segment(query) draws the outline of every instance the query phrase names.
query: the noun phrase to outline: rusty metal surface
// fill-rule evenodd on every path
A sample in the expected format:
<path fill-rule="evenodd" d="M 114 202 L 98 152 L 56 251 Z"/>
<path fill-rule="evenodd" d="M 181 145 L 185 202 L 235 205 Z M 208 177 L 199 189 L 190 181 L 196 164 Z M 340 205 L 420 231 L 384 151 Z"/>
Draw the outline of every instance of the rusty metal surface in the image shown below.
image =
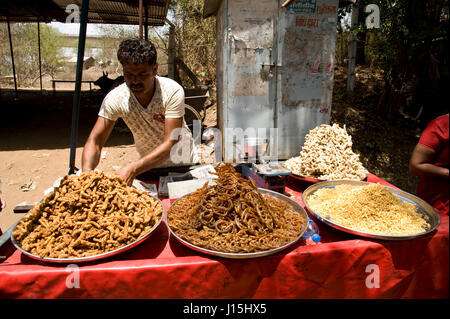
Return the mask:
<path fill-rule="evenodd" d="M 6 16 L 6 11 L 10 16 L 10 21 L 15 22 L 36 22 L 38 18 L 43 22 L 49 22 L 53 20 L 61 22 L 65 22 L 69 13 L 65 12 L 68 5 L 77 5 L 80 9 L 82 0 L 43 0 L 38 2 L 29 0 L 24 0 L 19 3 L 11 1 L 8 6 L 0 4 L 0 21 L 3 21 Z M 138 0 L 90 0 L 88 16 L 88 23 L 128 24 L 139 24 Z M 169 0 L 143 0 L 144 15 L 143 19 L 145 23 L 147 15 L 148 25 L 156 26 L 160 26 L 164 25 L 168 10 Z"/>
<path fill-rule="evenodd" d="M 276 82 L 273 76 L 269 77 L 267 72 L 262 72 L 261 65 L 271 63 L 273 48 L 275 43 L 274 34 L 278 14 L 277 10 L 278 2 L 271 0 L 232 0 L 223 1 L 223 5 L 219 12 L 223 10 L 223 19 L 224 27 L 222 52 L 225 64 L 223 72 L 224 92 L 224 102 L 220 110 L 223 122 L 221 123 L 223 128 L 240 128 L 244 131 L 248 128 L 264 128 L 268 129 L 274 127 L 274 104 L 273 93 L 275 89 Z M 232 132 L 223 129 L 224 137 L 224 159 L 228 161 L 236 161 L 234 158 L 237 152 L 233 145 L 235 141 Z"/>
<path fill-rule="evenodd" d="M 334 58 L 335 54 L 336 31 L 338 0 L 309 0 L 307 1 L 296 1 L 285 10 L 280 10 L 279 38 L 280 62 L 283 66 L 280 70 L 280 81 L 279 112 L 278 117 L 279 127 L 283 127 L 279 141 L 279 157 L 286 158 L 298 155 L 304 142 L 305 135 L 317 125 L 329 123 L 331 115 Z"/>
<path fill-rule="evenodd" d="M 280 160 L 298 155 L 304 142 L 304 138 L 311 128 L 330 122 L 338 0 L 296 0 L 285 8 L 279 8 L 283 1 L 269 0 L 222 0 L 217 10 L 217 71 L 218 107 L 218 125 L 224 134 L 223 141 L 223 156 L 226 161 L 238 162 L 237 153 L 233 146 L 236 136 L 236 127 L 245 130 L 250 128 L 263 129 L 268 135 L 270 127 L 278 129 L 278 134 L 272 141 L 270 155 L 277 155 Z"/>

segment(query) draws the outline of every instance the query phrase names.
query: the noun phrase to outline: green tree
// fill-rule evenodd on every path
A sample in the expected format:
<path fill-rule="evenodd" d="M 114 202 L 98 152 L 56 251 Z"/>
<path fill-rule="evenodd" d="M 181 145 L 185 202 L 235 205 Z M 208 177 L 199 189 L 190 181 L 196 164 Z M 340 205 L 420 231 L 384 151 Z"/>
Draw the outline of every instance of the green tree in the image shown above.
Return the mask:
<path fill-rule="evenodd" d="M 209 84 L 215 83 L 216 69 L 216 19 L 212 17 L 205 19 L 203 17 L 203 0 L 173 0 L 170 8 L 176 28 L 176 41 L 177 55 L 202 82 Z M 190 82 L 189 78 L 184 74 L 180 72 L 179 77 L 184 86 L 187 87 Z M 168 38 L 167 32 L 164 37 Z"/>
<path fill-rule="evenodd" d="M 375 0 L 370 2 L 377 4 L 380 10 L 380 28 L 368 30 L 365 25 L 365 17 L 364 8 L 368 1 L 359 1 L 355 4 L 360 8 L 359 26 L 351 32 L 367 33 L 370 43 L 367 49 L 373 65 L 381 67 L 384 72 L 385 85 L 379 101 L 379 112 L 386 114 L 389 120 L 394 121 L 401 108 L 407 113 L 417 114 L 419 109 L 425 112 L 424 121 L 427 121 L 438 113 L 443 112 L 442 108 L 448 107 L 448 102 L 444 95 L 444 88 L 449 83 L 448 38 L 449 19 L 448 14 L 448 0 L 413 1 L 403 0 Z"/>
<path fill-rule="evenodd" d="M 15 23 L 10 25 L 11 29 L 11 35 L 13 44 L 14 58 L 18 83 L 19 86 L 31 86 L 39 77 L 39 61 L 38 38 L 37 23 Z M 63 63 L 61 53 L 61 48 L 63 45 L 63 38 L 59 32 L 54 28 L 46 24 L 40 23 L 40 30 L 41 58 L 41 65 L 42 75 L 47 74 L 53 77 L 58 69 Z M 1 56 L 0 63 L 0 71 L 2 75 L 12 75 L 12 68 L 10 54 L 9 41 L 2 41 L 0 52 Z M 8 39 L 7 25 L 3 24 L 0 30 L 0 35 L 4 39 Z"/>
<path fill-rule="evenodd" d="M 116 67 L 116 73 L 119 66 L 117 58 L 117 50 L 121 41 L 128 38 L 134 38 L 139 37 L 138 30 L 139 32 L 138 26 L 126 27 L 122 25 L 101 24 L 97 26 L 97 27 L 101 35 L 101 46 L 100 54 L 96 57 L 99 61 L 103 62 L 103 66 L 111 65 Z"/>

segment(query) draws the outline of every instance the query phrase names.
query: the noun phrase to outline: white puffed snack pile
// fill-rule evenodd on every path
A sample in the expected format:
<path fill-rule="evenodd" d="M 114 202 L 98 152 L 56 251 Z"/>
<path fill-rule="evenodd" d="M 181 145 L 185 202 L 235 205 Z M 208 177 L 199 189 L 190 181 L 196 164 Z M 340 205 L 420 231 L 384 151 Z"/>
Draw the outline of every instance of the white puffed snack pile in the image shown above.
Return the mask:
<path fill-rule="evenodd" d="M 341 179 L 354 180 L 362 180 L 367 176 L 368 172 L 363 166 L 359 159 L 359 155 L 352 152 L 352 141 L 351 136 L 347 134 L 346 127 L 342 128 L 337 124 L 329 125 L 323 124 L 313 129 L 306 135 L 304 144 L 299 156 L 288 159 L 284 164 L 285 167 L 292 171 L 293 174 L 316 178 L 323 180 L 337 180 Z"/>

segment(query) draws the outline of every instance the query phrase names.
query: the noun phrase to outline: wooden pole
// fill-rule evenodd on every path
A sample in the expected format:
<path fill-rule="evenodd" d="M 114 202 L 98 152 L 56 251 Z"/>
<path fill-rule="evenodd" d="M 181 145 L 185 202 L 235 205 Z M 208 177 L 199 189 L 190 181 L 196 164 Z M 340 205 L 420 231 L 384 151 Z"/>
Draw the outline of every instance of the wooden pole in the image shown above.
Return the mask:
<path fill-rule="evenodd" d="M 175 79 L 175 66 L 176 68 L 175 61 L 175 53 L 176 55 L 175 46 L 175 27 L 172 25 L 170 25 L 169 30 L 169 35 L 168 56 L 168 77 L 172 79 Z"/>
<path fill-rule="evenodd" d="M 38 38 L 38 47 L 39 65 L 39 71 L 40 85 L 40 89 L 42 95 L 42 76 L 41 59 L 41 52 L 40 35 L 40 24 L 39 17 L 37 22 Z"/>
<path fill-rule="evenodd" d="M 12 40 L 10 26 L 9 15 L 9 11 L 7 14 L 7 25 L 9 38 L 10 50 L 12 65 L 14 82 L 15 92 L 15 97 L 16 101 L 18 99 L 18 95 L 17 84 L 15 67 L 14 56 Z"/>
<path fill-rule="evenodd" d="M 148 40 L 148 11 L 146 6 L 145 8 L 145 16 L 144 33 L 144 38 L 147 42 Z"/>
<path fill-rule="evenodd" d="M 347 91 L 352 92 L 354 91 L 355 79 L 356 56 L 357 44 L 357 35 L 350 32 L 349 53 L 348 69 L 347 78 Z M 358 22 L 358 9 L 353 4 L 352 6 L 351 25 L 351 29 L 357 26 Z"/>
<path fill-rule="evenodd" d="M 143 0 L 139 0 L 139 35 L 140 39 L 143 39 Z"/>

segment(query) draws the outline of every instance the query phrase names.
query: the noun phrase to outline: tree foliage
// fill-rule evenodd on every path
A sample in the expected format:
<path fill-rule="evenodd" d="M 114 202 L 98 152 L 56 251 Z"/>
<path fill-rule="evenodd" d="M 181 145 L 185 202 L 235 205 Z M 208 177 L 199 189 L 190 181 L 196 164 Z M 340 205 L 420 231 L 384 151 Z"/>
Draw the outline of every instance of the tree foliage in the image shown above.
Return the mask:
<path fill-rule="evenodd" d="M 199 79 L 205 83 L 214 83 L 216 74 L 216 53 L 215 49 L 216 45 L 216 20 L 214 16 L 206 19 L 203 18 L 203 0 L 172 0 L 170 11 L 174 17 L 173 21 L 176 27 L 176 45 L 178 57 L 196 74 Z M 181 79 L 184 85 L 190 82 L 187 76 L 180 74 Z M 168 32 L 165 36 L 168 37 Z"/>
<path fill-rule="evenodd" d="M 38 32 L 36 23 L 14 23 L 10 24 L 13 47 L 15 67 L 18 84 L 21 86 L 30 86 L 39 76 L 39 61 Z M 56 29 L 46 24 L 40 23 L 40 38 L 41 66 L 42 74 L 48 74 L 53 77 L 58 69 L 63 63 L 60 49 L 63 45 L 63 37 Z M 3 76 L 13 75 L 12 68 L 10 46 L 9 46 L 7 25 L 3 23 L 0 29 L 0 36 L 5 40 L 0 43 L 0 74 Z"/>
<path fill-rule="evenodd" d="M 368 52 L 374 66 L 379 66 L 384 72 L 385 86 L 379 102 L 380 112 L 386 112 L 389 118 L 393 119 L 401 108 L 404 112 L 416 115 L 420 109 L 427 114 L 423 121 L 427 121 L 438 113 L 445 112 L 448 103 L 443 88 L 449 84 L 448 37 L 449 20 L 448 15 L 448 0 L 413 1 L 403 0 L 363 0 L 357 2 L 354 6 L 359 8 L 360 12 L 359 24 L 352 32 L 360 33 L 365 32 L 368 36 L 368 40 L 364 49 Z M 367 30 L 365 23 L 364 7 L 370 3 L 378 4 L 380 11 L 380 28 Z"/>
<path fill-rule="evenodd" d="M 139 31 L 138 26 L 126 27 L 122 25 L 101 24 L 97 26 L 97 27 L 101 36 L 100 43 L 101 41 L 101 48 L 99 55 L 95 57 L 106 66 L 109 65 L 120 67 L 117 59 L 117 52 L 120 42 L 125 39 L 130 38 L 135 38 L 139 37 Z"/>

